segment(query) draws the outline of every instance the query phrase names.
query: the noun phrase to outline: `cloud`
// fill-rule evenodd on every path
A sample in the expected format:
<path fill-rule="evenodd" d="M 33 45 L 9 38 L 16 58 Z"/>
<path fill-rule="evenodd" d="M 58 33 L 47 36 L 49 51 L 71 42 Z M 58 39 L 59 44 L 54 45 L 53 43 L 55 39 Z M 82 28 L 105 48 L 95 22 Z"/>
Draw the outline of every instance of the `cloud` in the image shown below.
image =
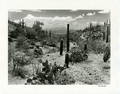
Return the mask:
<path fill-rule="evenodd" d="M 26 25 L 31 27 L 33 25 L 34 21 L 40 21 L 44 23 L 43 29 L 44 28 L 45 29 L 49 29 L 59 27 L 65 27 L 67 23 L 73 19 L 71 16 L 63 17 L 56 16 L 54 17 L 40 17 L 42 16 L 38 17 L 37 17 L 31 14 L 28 14 L 27 16 L 23 18 L 26 24 Z M 17 21 L 16 20 L 16 22 L 17 22 Z"/>
<path fill-rule="evenodd" d="M 91 13 L 88 13 L 85 15 L 90 16 L 96 15 L 95 14 L 95 12 Z"/>
<path fill-rule="evenodd" d="M 79 19 L 84 17 L 81 15 L 78 16 L 74 19 Z"/>
<path fill-rule="evenodd" d="M 33 9 L 29 11 L 38 12 L 42 12 L 42 10 L 37 9 Z"/>
<path fill-rule="evenodd" d="M 87 22 L 88 27 L 90 24 L 91 23 L 93 24 L 91 25 L 98 25 L 96 24 L 103 25 L 104 25 L 104 22 L 98 21 L 91 21 L 91 22 Z"/>
<path fill-rule="evenodd" d="M 81 15 L 78 16 L 70 20 L 69 22 L 73 22 L 79 19 L 82 19 L 84 17 Z"/>
<path fill-rule="evenodd" d="M 69 21 L 73 18 L 71 16 L 63 17 L 56 16 L 51 19 L 54 21 Z"/>
<path fill-rule="evenodd" d="M 9 12 L 22 12 L 22 10 L 18 9 L 10 9 Z"/>
<path fill-rule="evenodd" d="M 56 16 L 54 17 L 38 17 L 31 15 L 33 14 L 29 14 L 23 19 L 27 20 L 25 19 L 38 20 L 45 20 L 58 21 L 66 21 L 72 19 L 72 17 L 71 16 L 63 17 Z"/>
<path fill-rule="evenodd" d="M 33 14 L 29 14 L 23 19 L 35 19 L 35 16 L 31 15 Z"/>
<path fill-rule="evenodd" d="M 108 10 L 103 10 L 101 11 L 97 12 L 99 13 L 110 13 L 110 11 Z"/>
<path fill-rule="evenodd" d="M 27 16 L 23 18 L 26 24 L 26 25 L 31 27 L 33 25 L 34 21 L 40 21 L 44 23 L 44 24 L 43 28 L 46 29 L 59 28 L 57 27 L 62 28 L 66 28 L 66 24 L 69 23 L 74 22 L 79 19 L 82 19 L 83 17 L 84 16 L 80 15 L 74 18 L 71 16 L 67 16 L 63 17 L 65 16 L 61 17 L 60 16 L 50 17 L 40 17 L 42 16 L 38 17 L 37 17 L 31 14 L 28 14 Z M 20 22 L 16 20 L 15 22 Z M 76 24 L 78 24 L 77 22 Z"/>

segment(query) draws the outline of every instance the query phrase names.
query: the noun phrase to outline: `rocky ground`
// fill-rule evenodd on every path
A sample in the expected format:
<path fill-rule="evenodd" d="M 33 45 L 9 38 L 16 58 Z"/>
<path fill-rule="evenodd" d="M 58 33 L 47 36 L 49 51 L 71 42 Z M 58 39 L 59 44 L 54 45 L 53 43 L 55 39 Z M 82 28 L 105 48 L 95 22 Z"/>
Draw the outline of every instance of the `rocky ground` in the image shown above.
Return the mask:
<path fill-rule="evenodd" d="M 70 75 L 74 80 L 75 78 L 75 84 L 92 84 L 96 85 L 101 84 L 109 84 L 110 82 L 110 65 L 109 61 L 105 63 L 103 61 L 103 56 L 102 54 L 98 54 L 90 53 L 88 54 L 88 58 L 87 60 L 80 63 L 74 64 L 70 63 L 69 68 L 65 69 L 66 73 Z M 53 64 L 55 61 L 57 65 L 63 66 L 65 61 L 65 51 L 62 56 L 60 56 L 58 51 L 53 53 L 47 53 L 49 50 L 45 48 L 43 50 L 45 54 L 43 55 L 42 59 L 43 61 L 48 60 L 49 62 L 49 63 Z M 26 80 L 27 79 L 23 79 L 19 77 L 13 77 L 13 76 L 9 74 L 8 77 L 9 79 L 8 80 L 9 84 L 24 84 Z M 27 67 L 26 65 L 26 69 L 28 69 L 32 72 L 33 71 L 30 66 L 32 65 L 28 65 Z M 34 59 L 34 62 L 38 62 L 37 59 Z"/>

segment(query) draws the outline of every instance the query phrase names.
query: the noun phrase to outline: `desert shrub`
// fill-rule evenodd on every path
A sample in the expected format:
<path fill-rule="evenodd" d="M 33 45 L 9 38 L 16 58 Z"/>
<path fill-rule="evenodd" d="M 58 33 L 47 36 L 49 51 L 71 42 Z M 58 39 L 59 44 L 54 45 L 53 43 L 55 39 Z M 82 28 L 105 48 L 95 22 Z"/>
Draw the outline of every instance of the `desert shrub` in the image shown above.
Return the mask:
<path fill-rule="evenodd" d="M 27 50 L 29 47 L 29 43 L 25 36 L 22 36 L 22 35 L 18 37 L 17 40 L 16 48 L 23 50 Z"/>
<path fill-rule="evenodd" d="M 76 47 L 71 50 L 70 61 L 75 62 L 80 62 L 86 60 L 88 57 L 86 53 L 84 53 L 86 52 L 81 50 L 77 47 Z"/>
<path fill-rule="evenodd" d="M 36 37 L 37 33 L 31 28 L 27 28 L 26 33 L 26 37 L 29 39 L 36 39 Z"/>
<path fill-rule="evenodd" d="M 33 76 L 32 79 L 27 79 L 26 84 L 38 85 L 45 84 L 56 84 L 61 85 L 74 84 L 75 82 L 75 80 L 68 74 L 64 71 L 62 73 L 58 72 L 57 73 L 56 77 L 54 79 L 53 74 L 51 71 L 47 74 L 43 72 L 40 72 L 36 75 L 38 76 Z M 36 79 L 33 79 L 34 78 Z"/>
<path fill-rule="evenodd" d="M 47 52 L 50 53 L 54 53 L 58 51 L 58 49 L 54 47 L 52 48 Z"/>
<path fill-rule="evenodd" d="M 30 58 L 24 55 L 18 55 L 17 53 L 16 57 L 15 55 L 13 61 L 14 59 L 13 63 L 14 61 L 18 66 L 22 66 L 30 64 L 30 59 L 29 61 Z"/>
<path fill-rule="evenodd" d="M 51 40 L 47 42 L 47 45 L 52 47 L 56 47 L 57 45 L 56 46 L 57 43 L 53 40 L 54 41 Z"/>
<path fill-rule="evenodd" d="M 76 40 L 77 45 L 78 45 L 80 50 L 82 50 L 84 47 L 84 45 L 86 41 L 84 40 L 80 37 L 79 36 L 78 40 Z"/>
<path fill-rule="evenodd" d="M 41 48 L 40 49 L 38 45 L 34 50 L 34 55 L 38 56 L 37 57 L 44 54 L 43 53 L 43 52 Z"/>
<path fill-rule="evenodd" d="M 15 74 L 15 76 L 19 76 L 23 78 L 25 77 L 25 74 L 27 74 L 27 70 L 25 70 L 24 66 L 27 65 L 31 64 L 31 58 L 24 55 L 26 54 L 22 52 L 17 52 L 14 54 L 13 61 L 13 74 Z"/>
<path fill-rule="evenodd" d="M 97 54 L 102 53 L 104 53 L 106 45 L 107 44 L 103 41 L 99 40 L 94 40 L 96 41 L 89 40 L 88 43 L 88 47 L 89 51 L 91 51 Z"/>
<path fill-rule="evenodd" d="M 70 75 L 65 72 L 67 71 L 63 71 L 60 75 L 58 75 L 55 82 L 57 82 L 55 83 L 61 85 L 74 84 L 75 82 L 75 81 Z"/>
<path fill-rule="evenodd" d="M 21 67 L 17 68 L 16 70 L 14 70 L 13 74 L 16 76 L 20 76 L 21 78 L 25 78 L 28 73 L 28 71 Z"/>
<path fill-rule="evenodd" d="M 42 41 L 42 46 L 46 45 L 47 41 L 45 40 Z"/>
<path fill-rule="evenodd" d="M 36 64 L 33 64 L 33 75 L 39 75 L 40 74 L 42 69 L 40 63 Z"/>
<path fill-rule="evenodd" d="M 72 78 L 67 75 L 64 75 L 64 73 L 61 74 L 61 72 L 66 68 L 56 65 L 56 63 L 53 64 L 55 65 L 47 64 L 49 63 L 46 59 L 46 62 L 42 62 L 43 66 L 42 70 L 36 71 L 36 75 L 34 75 L 32 79 L 27 79 L 26 84 L 33 84 L 31 85 L 35 84 L 33 85 L 49 84 L 72 84 L 74 81 Z M 41 60 L 40 61 L 41 63 Z M 36 79 L 33 79 L 34 78 Z"/>

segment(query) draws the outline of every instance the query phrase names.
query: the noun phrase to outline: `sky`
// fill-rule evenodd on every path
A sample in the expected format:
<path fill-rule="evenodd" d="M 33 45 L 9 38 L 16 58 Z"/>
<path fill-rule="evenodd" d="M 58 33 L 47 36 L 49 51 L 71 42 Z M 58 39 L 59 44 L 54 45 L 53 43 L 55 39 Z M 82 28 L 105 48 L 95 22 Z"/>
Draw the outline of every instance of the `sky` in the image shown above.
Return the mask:
<path fill-rule="evenodd" d="M 39 21 L 44 23 L 43 29 L 50 30 L 54 30 L 52 31 L 59 30 L 65 30 L 68 23 L 70 24 L 70 29 L 75 30 L 83 29 L 91 23 L 96 24 L 102 24 L 108 20 L 110 19 L 110 11 L 108 10 L 57 10 L 59 9 L 55 10 L 43 10 L 35 9 L 37 10 L 33 9 L 35 10 L 9 10 L 8 13 L 8 19 L 17 23 L 22 19 L 24 19 L 26 25 L 32 27 L 32 26 L 34 22 L 35 21 Z"/>

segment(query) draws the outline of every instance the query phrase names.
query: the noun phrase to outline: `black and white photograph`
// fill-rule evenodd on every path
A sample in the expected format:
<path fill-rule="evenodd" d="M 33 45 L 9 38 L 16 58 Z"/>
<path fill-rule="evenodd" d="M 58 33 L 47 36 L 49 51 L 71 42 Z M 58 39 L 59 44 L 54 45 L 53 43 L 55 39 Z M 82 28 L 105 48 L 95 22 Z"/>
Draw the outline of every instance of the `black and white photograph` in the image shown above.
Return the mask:
<path fill-rule="evenodd" d="M 28 9 L 12 9 L 8 11 L 8 84 L 11 85 L 110 85 L 111 79 L 111 43 L 111 23 L 110 10 L 88 9 L 78 9 L 74 10 L 70 9 Z"/>

